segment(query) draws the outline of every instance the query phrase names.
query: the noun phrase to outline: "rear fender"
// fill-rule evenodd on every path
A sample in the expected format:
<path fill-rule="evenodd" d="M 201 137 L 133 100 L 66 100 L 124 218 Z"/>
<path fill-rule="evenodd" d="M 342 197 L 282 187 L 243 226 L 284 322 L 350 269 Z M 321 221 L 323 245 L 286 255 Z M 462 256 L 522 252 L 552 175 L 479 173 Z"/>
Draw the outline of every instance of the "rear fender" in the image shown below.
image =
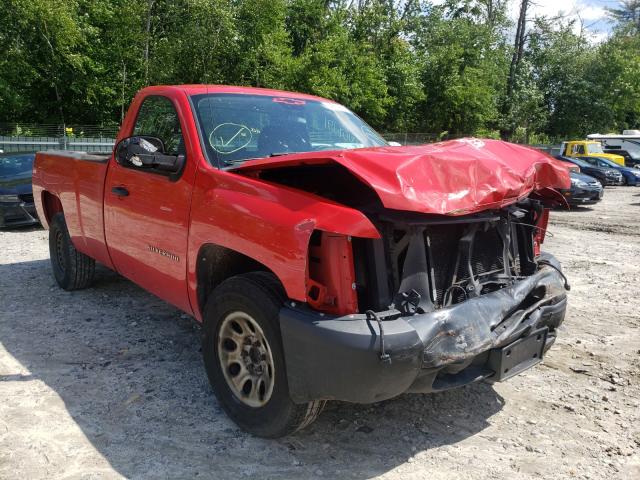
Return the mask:
<path fill-rule="evenodd" d="M 52 219 L 57 213 L 63 213 L 63 209 L 62 204 L 59 198 L 53 194 L 47 191 L 42 191 L 41 198 L 41 202 L 36 202 L 36 206 L 42 205 L 38 210 L 42 209 L 42 212 L 38 211 L 39 217 L 45 228 L 47 229 Z"/>

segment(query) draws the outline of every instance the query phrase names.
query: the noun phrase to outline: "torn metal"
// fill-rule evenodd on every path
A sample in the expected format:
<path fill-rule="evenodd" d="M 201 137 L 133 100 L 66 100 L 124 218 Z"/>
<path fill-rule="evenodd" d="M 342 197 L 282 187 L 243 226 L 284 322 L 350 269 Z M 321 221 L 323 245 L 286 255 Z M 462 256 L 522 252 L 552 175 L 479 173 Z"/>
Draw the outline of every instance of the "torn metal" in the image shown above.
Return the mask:
<path fill-rule="evenodd" d="M 500 381 L 536 364 L 555 340 L 557 328 L 563 320 L 566 307 L 566 279 L 553 256 L 536 253 L 536 240 L 546 215 L 538 200 L 526 199 L 506 208 L 460 217 L 429 216 L 386 210 L 370 217 L 381 233 L 381 239 L 353 239 L 353 248 L 358 306 L 367 313 L 338 316 L 323 315 L 303 307 L 285 307 L 281 312 L 281 329 L 286 355 L 288 381 L 293 400 L 304 401 L 323 398 L 366 403 L 393 397 L 406 391 L 427 392 L 448 389 L 481 380 Z"/>
<path fill-rule="evenodd" d="M 287 306 L 281 310 L 281 329 L 286 356 L 288 382 L 294 402 L 323 398 L 362 403 L 371 403 L 394 397 L 405 392 L 432 392 L 456 387 L 481 380 L 505 380 L 504 364 L 494 362 L 496 354 L 506 355 L 503 350 L 525 338 L 531 344 L 531 333 L 542 337 L 542 343 L 538 350 L 529 350 L 539 357 L 554 343 L 557 326 L 563 321 L 566 305 L 563 277 L 553 268 L 545 264 L 531 276 L 518 280 L 508 287 L 430 312 L 407 315 L 396 309 L 375 313 L 384 325 L 385 354 L 389 356 L 388 361 L 380 361 L 381 339 L 378 324 L 369 315 L 361 314 L 324 318 L 302 306 Z M 514 365 L 516 373 L 537 363 L 533 358 Z"/>
<path fill-rule="evenodd" d="M 494 208 L 502 208 L 534 193 L 547 202 L 565 202 L 556 189 L 570 188 L 570 180 L 567 168 L 562 163 L 542 152 L 528 147 L 495 140 L 467 138 L 432 144 L 416 146 L 367 148 L 339 151 L 313 152 L 286 155 L 282 157 L 248 161 L 235 168 L 236 172 L 260 176 L 271 170 L 289 169 L 295 167 L 310 167 L 334 164 L 346 169 L 375 192 L 385 208 L 419 213 L 446 215 L 464 215 Z"/>

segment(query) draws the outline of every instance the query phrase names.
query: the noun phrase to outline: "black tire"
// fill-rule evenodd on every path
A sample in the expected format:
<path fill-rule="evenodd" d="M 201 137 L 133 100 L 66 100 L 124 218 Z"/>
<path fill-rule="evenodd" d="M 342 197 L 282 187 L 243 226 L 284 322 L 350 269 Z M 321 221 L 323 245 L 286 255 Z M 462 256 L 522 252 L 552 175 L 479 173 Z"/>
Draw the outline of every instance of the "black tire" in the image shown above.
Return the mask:
<path fill-rule="evenodd" d="M 290 398 L 279 324 L 279 311 L 286 298 L 282 286 L 272 274 L 265 272 L 252 272 L 229 278 L 218 286 L 211 294 L 205 306 L 202 339 L 202 349 L 206 372 L 215 394 L 226 413 L 242 429 L 258 437 L 275 438 L 285 436 L 305 427 L 314 421 L 324 406 L 325 401 L 315 401 L 297 405 Z M 247 315 L 258 324 L 270 350 L 273 361 L 273 381 L 271 394 L 263 406 L 250 406 L 235 393 L 225 377 L 223 362 L 218 353 L 219 335 L 224 321 L 237 312 Z"/>
<path fill-rule="evenodd" d="M 95 272 L 95 260 L 92 258 L 76 250 L 71 241 L 63 213 L 57 213 L 52 219 L 50 223 L 49 234 L 49 246 L 51 263 L 54 277 L 60 287 L 68 291 L 86 288 L 92 283 Z"/>

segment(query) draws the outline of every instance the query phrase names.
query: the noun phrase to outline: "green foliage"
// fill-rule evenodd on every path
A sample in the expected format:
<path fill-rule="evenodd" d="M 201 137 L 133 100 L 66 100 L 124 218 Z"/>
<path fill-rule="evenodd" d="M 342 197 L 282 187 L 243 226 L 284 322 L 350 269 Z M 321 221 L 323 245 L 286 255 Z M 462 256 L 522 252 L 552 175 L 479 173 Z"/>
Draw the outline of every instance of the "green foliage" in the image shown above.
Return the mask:
<path fill-rule="evenodd" d="M 608 14 L 620 27 L 628 31 L 633 31 L 636 33 L 640 33 L 640 0 L 621 0 L 616 8 L 608 8 Z"/>
<path fill-rule="evenodd" d="M 347 105 L 381 131 L 429 132 L 442 138 L 470 134 L 493 137 L 508 131 L 514 141 L 530 141 L 567 136 L 640 127 L 640 41 L 637 0 L 625 0 L 610 12 L 616 24 L 615 33 L 599 46 L 574 33 L 572 26 L 542 19 L 527 27 L 525 51 L 513 78 L 513 91 L 506 95 L 512 50 L 512 28 L 506 16 L 507 0 L 447 0 L 436 5 L 426 0 L 154 0 L 2 0 L 0 8 L 0 122 L 29 122 L 118 124 L 136 91 L 147 84 L 210 83 L 246 85 L 301 91 L 331 98 Z"/>
<path fill-rule="evenodd" d="M 499 34 L 502 25 L 496 21 L 493 25 L 483 21 L 484 15 L 476 2 L 456 2 L 450 1 L 439 7 L 432 8 L 422 17 L 414 42 L 421 66 L 421 79 L 426 96 L 421 106 L 423 117 L 423 127 L 430 131 L 448 131 L 453 134 L 472 133 L 495 124 L 497 120 L 499 95 L 503 87 L 507 69 L 506 48 Z"/>
<path fill-rule="evenodd" d="M 541 125 L 539 129 L 552 136 L 581 137 L 588 133 L 611 131 L 619 131 L 625 128 L 636 128 L 640 119 L 640 81 L 640 36 L 617 32 L 607 41 L 594 47 L 582 37 L 573 33 L 572 24 L 559 28 L 545 20 L 539 20 L 532 32 L 527 57 L 532 67 L 532 76 L 543 97 L 544 110 L 549 115 L 545 126 Z"/>

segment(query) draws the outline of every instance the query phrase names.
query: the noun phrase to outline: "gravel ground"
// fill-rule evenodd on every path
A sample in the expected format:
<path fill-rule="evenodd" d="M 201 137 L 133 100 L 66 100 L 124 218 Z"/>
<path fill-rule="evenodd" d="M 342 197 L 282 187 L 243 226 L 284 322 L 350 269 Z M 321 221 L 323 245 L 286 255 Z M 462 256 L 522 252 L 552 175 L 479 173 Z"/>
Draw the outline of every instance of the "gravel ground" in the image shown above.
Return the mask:
<path fill-rule="evenodd" d="M 480 384 L 436 395 L 409 395 L 370 406 L 331 403 L 313 425 L 296 435 L 273 442 L 245 435 L 223 414 L 208 385 L 199 352 L 199 327 L 188 317 L 110 271 L 101 268 L 93 288 L 68 294 L 56 286 L 49 268 L 47 232 L 37 228 L 0 232 L 0 479 L 149 478 L 317 478 L 452 479 L 539 478 L 640 479 L 640 318 L 638 311 L 640 276 L 640 188 L 607 188 L 604 201 L 594 207 L 552 213 L 552 236 L 544 246 L 560 258 L 572 285 L 569 311 L 558 341 L 540 365 L 507 382 L 492 386 Z"/>

